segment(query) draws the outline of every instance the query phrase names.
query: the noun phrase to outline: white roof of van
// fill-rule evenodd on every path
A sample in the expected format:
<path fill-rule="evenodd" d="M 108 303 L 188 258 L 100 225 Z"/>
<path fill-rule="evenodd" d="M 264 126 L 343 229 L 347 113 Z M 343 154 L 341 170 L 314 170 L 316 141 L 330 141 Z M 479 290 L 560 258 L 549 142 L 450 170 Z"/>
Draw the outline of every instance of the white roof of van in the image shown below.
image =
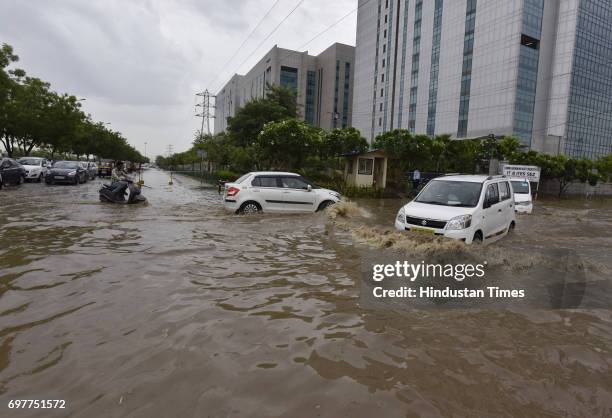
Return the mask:
<path fill-rule="evenodd" d="M 449 175 L 435 178 L 434 180 L 452 181 L 473 182 L 478 183 L 482 183 L 490 177 L 486 175 Z"/>

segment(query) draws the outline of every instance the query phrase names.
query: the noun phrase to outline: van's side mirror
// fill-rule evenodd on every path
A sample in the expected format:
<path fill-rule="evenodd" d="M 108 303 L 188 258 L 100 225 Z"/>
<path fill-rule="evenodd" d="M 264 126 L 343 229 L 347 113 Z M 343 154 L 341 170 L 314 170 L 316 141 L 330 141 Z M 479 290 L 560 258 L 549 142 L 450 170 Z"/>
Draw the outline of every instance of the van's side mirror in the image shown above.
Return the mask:
<path fill-rule="evenodd" d="M 310 192 L 312 191 L 312 186 L 311 185 L 307 185 L 307 191 Z"/>
<path fill-rule="evenodd" d="M 490 207 L 491 207 L 491 203 L 489 199 L 487 198 L 489 197 L 485 197 L 483 205 L 483 208 L 486 209 Z"/>

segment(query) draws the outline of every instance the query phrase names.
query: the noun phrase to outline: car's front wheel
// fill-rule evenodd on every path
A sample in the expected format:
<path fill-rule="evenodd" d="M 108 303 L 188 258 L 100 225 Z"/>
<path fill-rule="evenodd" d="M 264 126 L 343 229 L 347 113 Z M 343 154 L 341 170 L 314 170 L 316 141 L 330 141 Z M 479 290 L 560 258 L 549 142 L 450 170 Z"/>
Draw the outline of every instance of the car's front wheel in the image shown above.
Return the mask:
<path fill-rule="evenodd" d="M 472 243 L 476 245 L 480 245 L 483 244 L 483 235 L 481 231 L 476 231 L 473 238 Z"/>
<path fill-rule="evenodd" d="M 262 208 L 261 207 L 257 202 L 250 201 L 242 204 L 238 211 L 238 213 L 245 214 L 250 214 L 257 213 L 261 212 Z"/>

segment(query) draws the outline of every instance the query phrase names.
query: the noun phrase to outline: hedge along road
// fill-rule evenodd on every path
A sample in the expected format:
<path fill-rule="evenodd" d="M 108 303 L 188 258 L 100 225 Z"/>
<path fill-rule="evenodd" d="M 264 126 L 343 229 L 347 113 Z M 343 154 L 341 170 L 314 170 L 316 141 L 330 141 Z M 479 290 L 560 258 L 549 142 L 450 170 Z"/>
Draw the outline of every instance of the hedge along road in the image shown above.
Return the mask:
<path fill-rule="evenodd" d="M 177 175 L 169 187 L 167 173 L 153 170 L 145 172 L 147 206 L 116 206 L 98 202 L 99 180 L 78 186 L 48 186 L 32 183 L 0 191 L 0 408 L 6 409 L 9 399 L 66 399 L 67 410 L 44 412 L 51 416 L 282 416 L 375 416 L 437 415 L 538 416 L 563 413 L 572 416 L 607 416 L 612 410 L 612 317 L 608 311 L 527 310 L 366 310 L 359 303 L 360 258 L 379 250 L 363 230 L 391 225 L 401 201 L 359 201 L 366 212 L 360 234 L 332 224 L 326 214 L 238 216 L 223 213 L 216 187 L 202 188 L 197 180 Z M 519 244 L 544 251 L 553 243 L 573 244 L 597 265 L 602 278 L 609 273 L 610 206 L 579 203 L 570 208 L 544 202 L 511 239 L 499 243 L 508 253 Z M 41 411 L 21 410 L 19 416 L 41 416 Z M 528 262 L 523 274 L 530 278 Z"/>

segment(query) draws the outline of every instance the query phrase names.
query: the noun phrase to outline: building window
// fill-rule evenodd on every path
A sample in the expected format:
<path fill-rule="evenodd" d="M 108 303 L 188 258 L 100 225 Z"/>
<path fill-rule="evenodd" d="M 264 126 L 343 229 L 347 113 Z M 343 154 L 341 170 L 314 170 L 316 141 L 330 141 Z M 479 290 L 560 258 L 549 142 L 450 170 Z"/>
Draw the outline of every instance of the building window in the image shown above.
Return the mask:
<path fill-rule="evenodd" d="M 471 79 L 473 55 L 474 29 L 474 25 L 476 14 L 476 10 L 477 0 L 468 0 L 466 11 L 463 55 L 462 74 L 460 93 L 460 102 L 458 124 L 457 137 L 462 138 L 467 135 L 469 108 L 471 84 Z"/>
<path fill-rule="evenodd" d="M 439 64 L 442 19 L 443 5 L 443 0 L 435 0 L 434 17 L 434 22 L 432 50 L 430 74 L 429 98 L 427 124 L 427 134 L 431 136 L 435 134 L 435 128 L 437 101 Z"/>
<path fill-rule="evenodd" d="M 415 18 L 413 34 L 413 49 L 411 73 L 411 101 L 409 107 L 409 119 L 408 126 L 410 131 L 414 133 L 416 124 L 416 105 L 418 82 L 419 63 L 420 53 L 421 28 L 422 10 L 422 0 L 416 0 L 415 5 Z"/>
<path fill-rule="evenodd" d="M 349 105 L 350 99 L 350 63 L 346 61 L 345 65 L 344 78 L 343 103 L 342 126 L 344 128 L 348 126 Z"/>
<path fill-rule="evenodd" d="M 336 128 L 337 126 L 338 105 L 339 95 L 339 89 L 340 67 L 340 61 L 338 60 L 336 61 L 335 76 L 335 80 L 334 103 L 334 113 L 332 119 L 332 128 Z"/>
<path fill-rule="evenodd" d="M 314 107 L 315 101 L 316 79 L 316 71 L 307 71 L 307 80 L 306 97 L 305 118 L 306 122 L 310 123 L 311 125 L 314 124 Z"/>
<path fill-rule="evenodd" d="M 363 158 L 359 158 L 358 161 L 358 174 L 361 175 L 372 175 L 373 169 L 373 159 Z"/>
<path fill-rule="evenodd" d="M 281 66 L 280 77 L 280 85 L 287 88 L 291 89 L 296 97 L 298 92 L 298 69 L 296 68 Z"/>
<path fill-rule="evenodd" d="M 384 91 L 381 87 L 380 93 L 380 97 L 383 97 L 384 93 Z"/>

